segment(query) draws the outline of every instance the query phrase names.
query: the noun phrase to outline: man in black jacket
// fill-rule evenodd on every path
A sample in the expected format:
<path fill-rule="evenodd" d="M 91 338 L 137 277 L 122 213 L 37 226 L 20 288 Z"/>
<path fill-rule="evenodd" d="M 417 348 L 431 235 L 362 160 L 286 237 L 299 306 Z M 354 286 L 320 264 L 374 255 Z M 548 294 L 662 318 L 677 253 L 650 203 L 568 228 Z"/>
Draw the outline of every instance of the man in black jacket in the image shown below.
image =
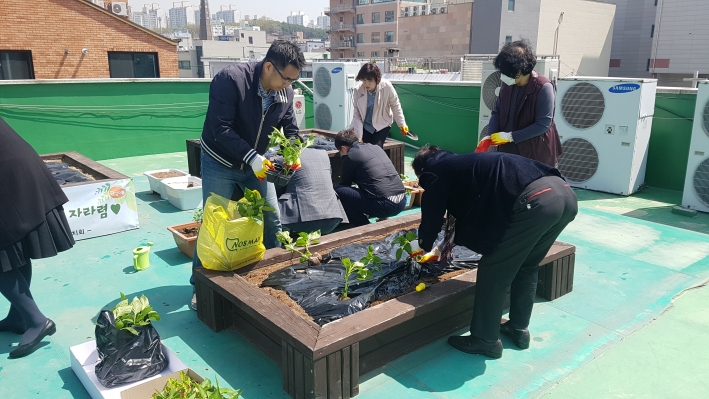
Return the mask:
<path fill-rule="evenodd" d="M 293 90 L 289 87 L 298 77 L 305 63 L 301 49 L 293 43 L 281 40 L 273 41 L 263 61 L 232 64 L 215 75 L 210 85 L 209 104 L 201 138 L 202 155 L 201 159 L 202 187 L 204 203 L 211 193 L 235 200 L 241 199 L 245 188 L 256 190 L 273 206 L 277 206 L 277 195 L 273 184 L 265 182 L 266 170 L 274 166 L 263 155 L 266 151 L 273 128 L 283 128 L 286 137 L 297 137 L 298 129 L 293 109 Z M 278 212 L 264 212 L 264 230 L 263 243 L 267 249 L 279 246 L 276 236 L 281 227 Z M 193 267 L 202 267 L 199 258 L 195 253 Z"/>
<path fill-rule="evenodd" d="M 391 161 L 382 148 L 376 145 L 360 142 L 354 131 L 346 130 L 338 133 L 335 140 L 335 145 L 342 156 L 340 183 L 335 189 L 345 210 L 350 226 L 354 227 L 369 224 L 368 217 L 387 218 L 399 214 L 404 208 L 406 204 L 406 190 L 398 174 Z M 354 182 L 359 188 L 350 187 Z"/>
<path fill-rule="evenodd" d="M 529 348 L 530 338 L 528 328 L 535 296 L 539 266 L 557 237 L 576 216 L 578 210 L 576 195 L 556 169 L 539 162 L 516 155 L 501 153 L 478 153 L 458 155 L 442 150 L 435 146 L 425 146 L 415 157 L 412 165 L 421 185 L 425 190 L 422 201 L 418 243 L 423 250 L 430 251 L 440 231 L 446 212 L 456 218 L 454 242 L 483 255 L 478 265 L 475 299 L 470 331 L 470 336 L 451 336 L 448 341 L 450 345 L 464 352 L 498 358 L 503 355 L 499 333 L 509 336 L 517 347 L 524 349 Z M 500 325 L 506 293 L 511 287 L 511 300 L 509 321 Z"/>

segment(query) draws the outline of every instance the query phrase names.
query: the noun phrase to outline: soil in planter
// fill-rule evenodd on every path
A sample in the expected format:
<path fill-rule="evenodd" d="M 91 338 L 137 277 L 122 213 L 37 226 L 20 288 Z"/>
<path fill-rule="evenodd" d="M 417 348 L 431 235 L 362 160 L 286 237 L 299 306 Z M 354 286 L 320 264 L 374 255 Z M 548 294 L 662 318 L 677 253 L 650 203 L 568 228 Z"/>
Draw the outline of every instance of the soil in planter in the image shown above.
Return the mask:
<path fill-rule="evenodd" d="M 194 183 L 193 182 L 190 182 L 187 184 L 187 188 L 192 188 L 194 187 Z"/>
<path fill-rule="evenodd" d="M 70 183 L 76 183 L 95 180 L 93 177 L 83 172 L 79 169 L 58 160 L 45 160 L 45 164 L 48 168 L 59 185 L 62 185 Z"/>
<path fill-rule="evenodd" d="M 178 232 L 189 238 L 189 237 L 193 237 L 197 235 L 199 230 L 199 227 L 191 227 L 187 228 L 183 228 L 178 230 Z"/>
<path fill-rule="evenodd" d="M 158 172 L 151 174 L 151 176 L 160 179 L 168 178 L 185 176 L 185 174 L 179 172 L 169 171 L 167 172 Z"/>
<path fill-rule="evenodd" d="M 406 232 L 397 232 L 380 240 L 344 246 L 333 250 L 328 254 L 323 256 L 324 264 L 312 268 L 304 264 L 300 264 L 274 271 L 261 283 L 261 287 L 266 287 L 283 292 L 318 324 L 322 325 L 365 309 L 373 303 L 377 304 L 412 291 L 419 282 L 424 282 L 429 285 L 446 280 L 475 268 L 480 256 L 463 248 L 459 250 L 451 265 L 442 270 L 438 268 L 438 263 L 421 264 L 408 260 L 396 260 L 396 247 L 391 243 L 395 238 Z M 344 287 L 344 268 L 340 260 L 346 257 L 356 261 L 365 256 L 369 245 L 373 245 L 375 254 L 382 258 L 382 272 L 370 266 L 370 269 L 374 275 L 374 279 L 360 281 L 351 276 L 347 301 L 339 299 Z M 285 303 L 298 311 L 290 301 Z"/>

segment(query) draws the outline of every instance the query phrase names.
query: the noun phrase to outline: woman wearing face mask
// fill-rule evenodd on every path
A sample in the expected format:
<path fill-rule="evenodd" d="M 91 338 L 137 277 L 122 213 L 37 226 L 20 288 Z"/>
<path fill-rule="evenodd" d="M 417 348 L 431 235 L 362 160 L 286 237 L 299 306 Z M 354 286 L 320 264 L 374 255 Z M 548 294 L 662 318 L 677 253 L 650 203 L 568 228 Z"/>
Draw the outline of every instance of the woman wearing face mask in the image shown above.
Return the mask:
<path fill-rule="evenodd" d="M 562 151 L 560 140 L 553 120 L 555 95 L 553 86 L 549 79 L 533 70 L 536 63 L 536 56 L 528 40 L 521 40 L 505 44 L 495 60 L 493 65 L 501 72 L 502 88 L 489 122 L 489 132 L 496 132 L 489 137 L 493 145 L 497 145 L 497 151 L 520 155 L 546 164 L 555 168 Z"/>
<path fill-rule="evenodd" d="M 392 122 L 395 121 L 400 128 L 401 134 L 405 136 L 409 133 L 398 96 L 392 84 L 387 80 L 382 78 L 379 68 L 374 63 L 367 63 L 361 67 L 356 79 L 360 83 L 353 92 L 354 114 L 349 130 L 353 130 L 358 137 L 365 143 L 370 143 L 382 147 L 389 134 Z"/>

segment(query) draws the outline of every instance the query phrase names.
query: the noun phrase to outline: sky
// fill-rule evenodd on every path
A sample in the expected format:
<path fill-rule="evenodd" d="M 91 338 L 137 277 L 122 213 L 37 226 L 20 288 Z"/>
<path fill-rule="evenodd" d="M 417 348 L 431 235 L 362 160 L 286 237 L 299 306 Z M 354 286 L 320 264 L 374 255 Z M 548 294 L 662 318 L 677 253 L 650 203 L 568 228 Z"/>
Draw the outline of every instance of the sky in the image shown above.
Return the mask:
<path fill-rule="evenodd" d="M 219 10 L 219 6 L 232 4 L 237 6 L 243 16 L 246 15 L 252 16 L 255 14 L 259 16 L 266 16 L 278 21 L 285 22 L 287 17 L 291 11 L 303 11 L 310 19 L 314 19 L 322 13 L 325 7 L 329 6 L 329 0 L 299 0 L 297 1 L 289 0 L 209 0 L 210 13 L 214 14 Z M 142 8 L 144 4 L 158 3 L 160 7 L 166 11 L 172 8 L 173 0 L 128 0 L 128 4 L 133 8 Z M 193 6 L 198 7 L 200 2 L 199 0 L 189 0 Z"/>

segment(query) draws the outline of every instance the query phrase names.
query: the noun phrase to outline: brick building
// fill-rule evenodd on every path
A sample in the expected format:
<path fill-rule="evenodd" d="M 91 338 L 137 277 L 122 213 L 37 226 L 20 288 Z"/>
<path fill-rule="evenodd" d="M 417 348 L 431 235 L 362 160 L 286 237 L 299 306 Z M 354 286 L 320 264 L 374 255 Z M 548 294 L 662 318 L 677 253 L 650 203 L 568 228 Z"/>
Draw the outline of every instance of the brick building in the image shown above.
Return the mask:
<path fill-rule="evenodd" d="M 0 26 L 0 80 L 9 79 L 111 78 L 178 78 L 177 43 L 159 35 L 105 9 L 84 0 L 3 0 L 0 16 L 3 22 Z"/>

